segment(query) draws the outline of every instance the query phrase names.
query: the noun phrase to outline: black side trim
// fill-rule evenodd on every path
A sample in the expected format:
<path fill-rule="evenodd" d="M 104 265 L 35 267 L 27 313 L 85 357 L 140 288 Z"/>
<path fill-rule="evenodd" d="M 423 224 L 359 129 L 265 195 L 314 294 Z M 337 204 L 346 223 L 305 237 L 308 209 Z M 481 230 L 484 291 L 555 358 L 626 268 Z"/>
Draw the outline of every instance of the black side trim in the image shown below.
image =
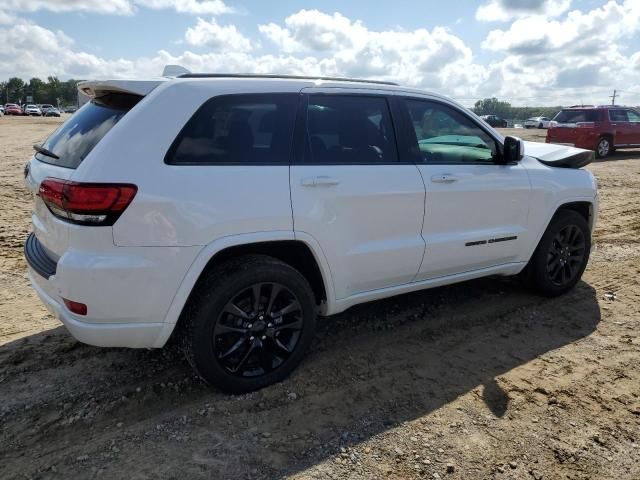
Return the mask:
<path fill-rule="evenodd" d="M 28 237 L 25 243 L 24 250 L 25 257 L 30 267 L 43 277 L 47 279 L 56 273 L 57 266 L 57 262 L 51 259 L 42 246 L 33 232 Z"/>
<path fill-rule="evenodd" d="M 465 246 L 469 246 L 482 245 L 487 243 L 487 241 L 485 240 L 481 240 L 479 241 L 474 241 L 465 243 Z"/>
<path fill-rule="evenodd" d="M 509 241 L 515 240 L 519 237 L 515 236 L 511 236 L 507 237 L 503 237 L 490 239 L 489 238 L 488 243 L 495 243 Z"/>
<path fill-rule="evenodd" d="M 465 243 L 465 246 L 472 246 L 489 244 L 515 240 L 519 237 L 515 236 L 507 236 L 509 237 L 504 237 L 494 238 L 486 240 L 473 241 Z"/>

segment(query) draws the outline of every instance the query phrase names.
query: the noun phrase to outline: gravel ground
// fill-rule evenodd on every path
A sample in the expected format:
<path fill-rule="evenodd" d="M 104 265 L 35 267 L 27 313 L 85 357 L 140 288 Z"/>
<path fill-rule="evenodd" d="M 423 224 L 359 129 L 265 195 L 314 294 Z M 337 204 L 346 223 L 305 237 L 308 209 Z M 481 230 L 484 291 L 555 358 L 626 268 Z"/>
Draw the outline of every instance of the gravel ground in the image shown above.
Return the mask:
<path fill-rule="evenodd" d="M 22 169 L 33 143 L 41 141 L 61 120 L 5 117 L 0 118 L 0 451 L 0 478 L 247 478 L 346 479 L 371 478 L 412 479 L 640 479 L 640 283 L 640 151 L 621 152 L 587 167 L 599 178 L 602 212 L 595 236 L 596 249 L 582 282 L 563 298 L 547 299 L 528 294 L 514 279 L 492 278 L 415 293 L 356 307 L 336 317 L 323 319 L 311 352 L 291 378 L 275 386 L 248 395 L 229 396 L 202 385 L 174 346 L 159 350 L 101 349 L 77 343 L 57 320 L 48 315 L 27 283 L 21 246 L 29 230 L 30 199 L 22 187 Z M 508 131 L 532 140 L 544 138 L 544 131 Z"/>

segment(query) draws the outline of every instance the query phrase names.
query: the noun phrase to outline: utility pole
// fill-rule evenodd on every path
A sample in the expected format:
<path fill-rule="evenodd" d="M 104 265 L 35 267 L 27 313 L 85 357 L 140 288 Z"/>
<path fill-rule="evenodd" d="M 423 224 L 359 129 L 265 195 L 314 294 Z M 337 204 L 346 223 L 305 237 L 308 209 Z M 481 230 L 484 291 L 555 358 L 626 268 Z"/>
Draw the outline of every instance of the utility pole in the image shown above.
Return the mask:
<path fill-rule="evenodd" d="M 612 102 L 611 104 L 612 106 L 615 105 L 615 101 L 617 94 L 617 90 L 615 89 L 614 88 L 613 95 L 609 97 L 612 98 Z"/>

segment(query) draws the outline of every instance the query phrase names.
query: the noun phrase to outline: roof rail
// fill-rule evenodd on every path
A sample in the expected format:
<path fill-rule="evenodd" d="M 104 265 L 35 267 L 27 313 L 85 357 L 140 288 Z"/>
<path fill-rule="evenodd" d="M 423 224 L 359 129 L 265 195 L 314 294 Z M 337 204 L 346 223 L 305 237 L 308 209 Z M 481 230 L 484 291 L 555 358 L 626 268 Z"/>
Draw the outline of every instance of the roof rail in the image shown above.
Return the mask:
<path fill-rule="evenodd" d="M 397 86 L 398 84 L 394 82 L 375 80 L 360 79 L 341 77 L 311 76 L 288 75 L 268 74 L 245 74 L 223 73 L 183 73 L 185 74 L 178 75 L 177 78 L 256 78 L 279 79 L 310 80 L 338 81 L 376 84 L 391 85 Z"/>

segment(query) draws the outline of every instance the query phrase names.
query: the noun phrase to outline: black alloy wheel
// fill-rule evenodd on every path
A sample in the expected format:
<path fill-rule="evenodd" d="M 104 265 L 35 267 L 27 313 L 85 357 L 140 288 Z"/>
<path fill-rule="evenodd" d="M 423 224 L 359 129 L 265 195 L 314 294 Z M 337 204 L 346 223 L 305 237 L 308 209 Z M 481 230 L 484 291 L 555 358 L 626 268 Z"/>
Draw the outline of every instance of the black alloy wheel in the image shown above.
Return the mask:
<path fill-rule="evenodd" d="M 290 265 L 270 256 L 251 254 L 231 259 L 206 272 L 196 288 L 182 316 L 182 344 L 188 361 L 205 381 L 227 392 L 242 393 L 260 389 L 284 379 L 298 366 L 314 336 L 318 307 L 314 292 L 305 276 Z"/>
<path fill-rule="evenodd" d="M 302 306 L 294 293 L 280 283 L 256 283 L 238 293 L 225 305 L 216 322 L 213 332 L 213 347 L 216 355 L 216 359 L 227 372 L 240 377 L 252 377 L 266 374 L 281 366 L 291 355 L 298 343 L 303 325 L 303 317 Z"/>
<path fill-rule="evenodd" d="M 584 260 L 586 244 L 583 232 L 575 225 L 567 225 L 554 236 L 547 257 L 547 272 L 553 284 L 561 287 L 572 282 L 581 270 Z"/>
<path fill-rule="evenodd" d="M 589 259 L 591 247 L 591 232 L 587 219 L 581 214 L 571 209 L 562 209 L 556 213 L 547 228 L 527 265 L 520 275 L 523 281 L 530 287 L 539 293 L 548 296 L 555 296 L 565 293 L 574 287 L 581 278 Z"/>

